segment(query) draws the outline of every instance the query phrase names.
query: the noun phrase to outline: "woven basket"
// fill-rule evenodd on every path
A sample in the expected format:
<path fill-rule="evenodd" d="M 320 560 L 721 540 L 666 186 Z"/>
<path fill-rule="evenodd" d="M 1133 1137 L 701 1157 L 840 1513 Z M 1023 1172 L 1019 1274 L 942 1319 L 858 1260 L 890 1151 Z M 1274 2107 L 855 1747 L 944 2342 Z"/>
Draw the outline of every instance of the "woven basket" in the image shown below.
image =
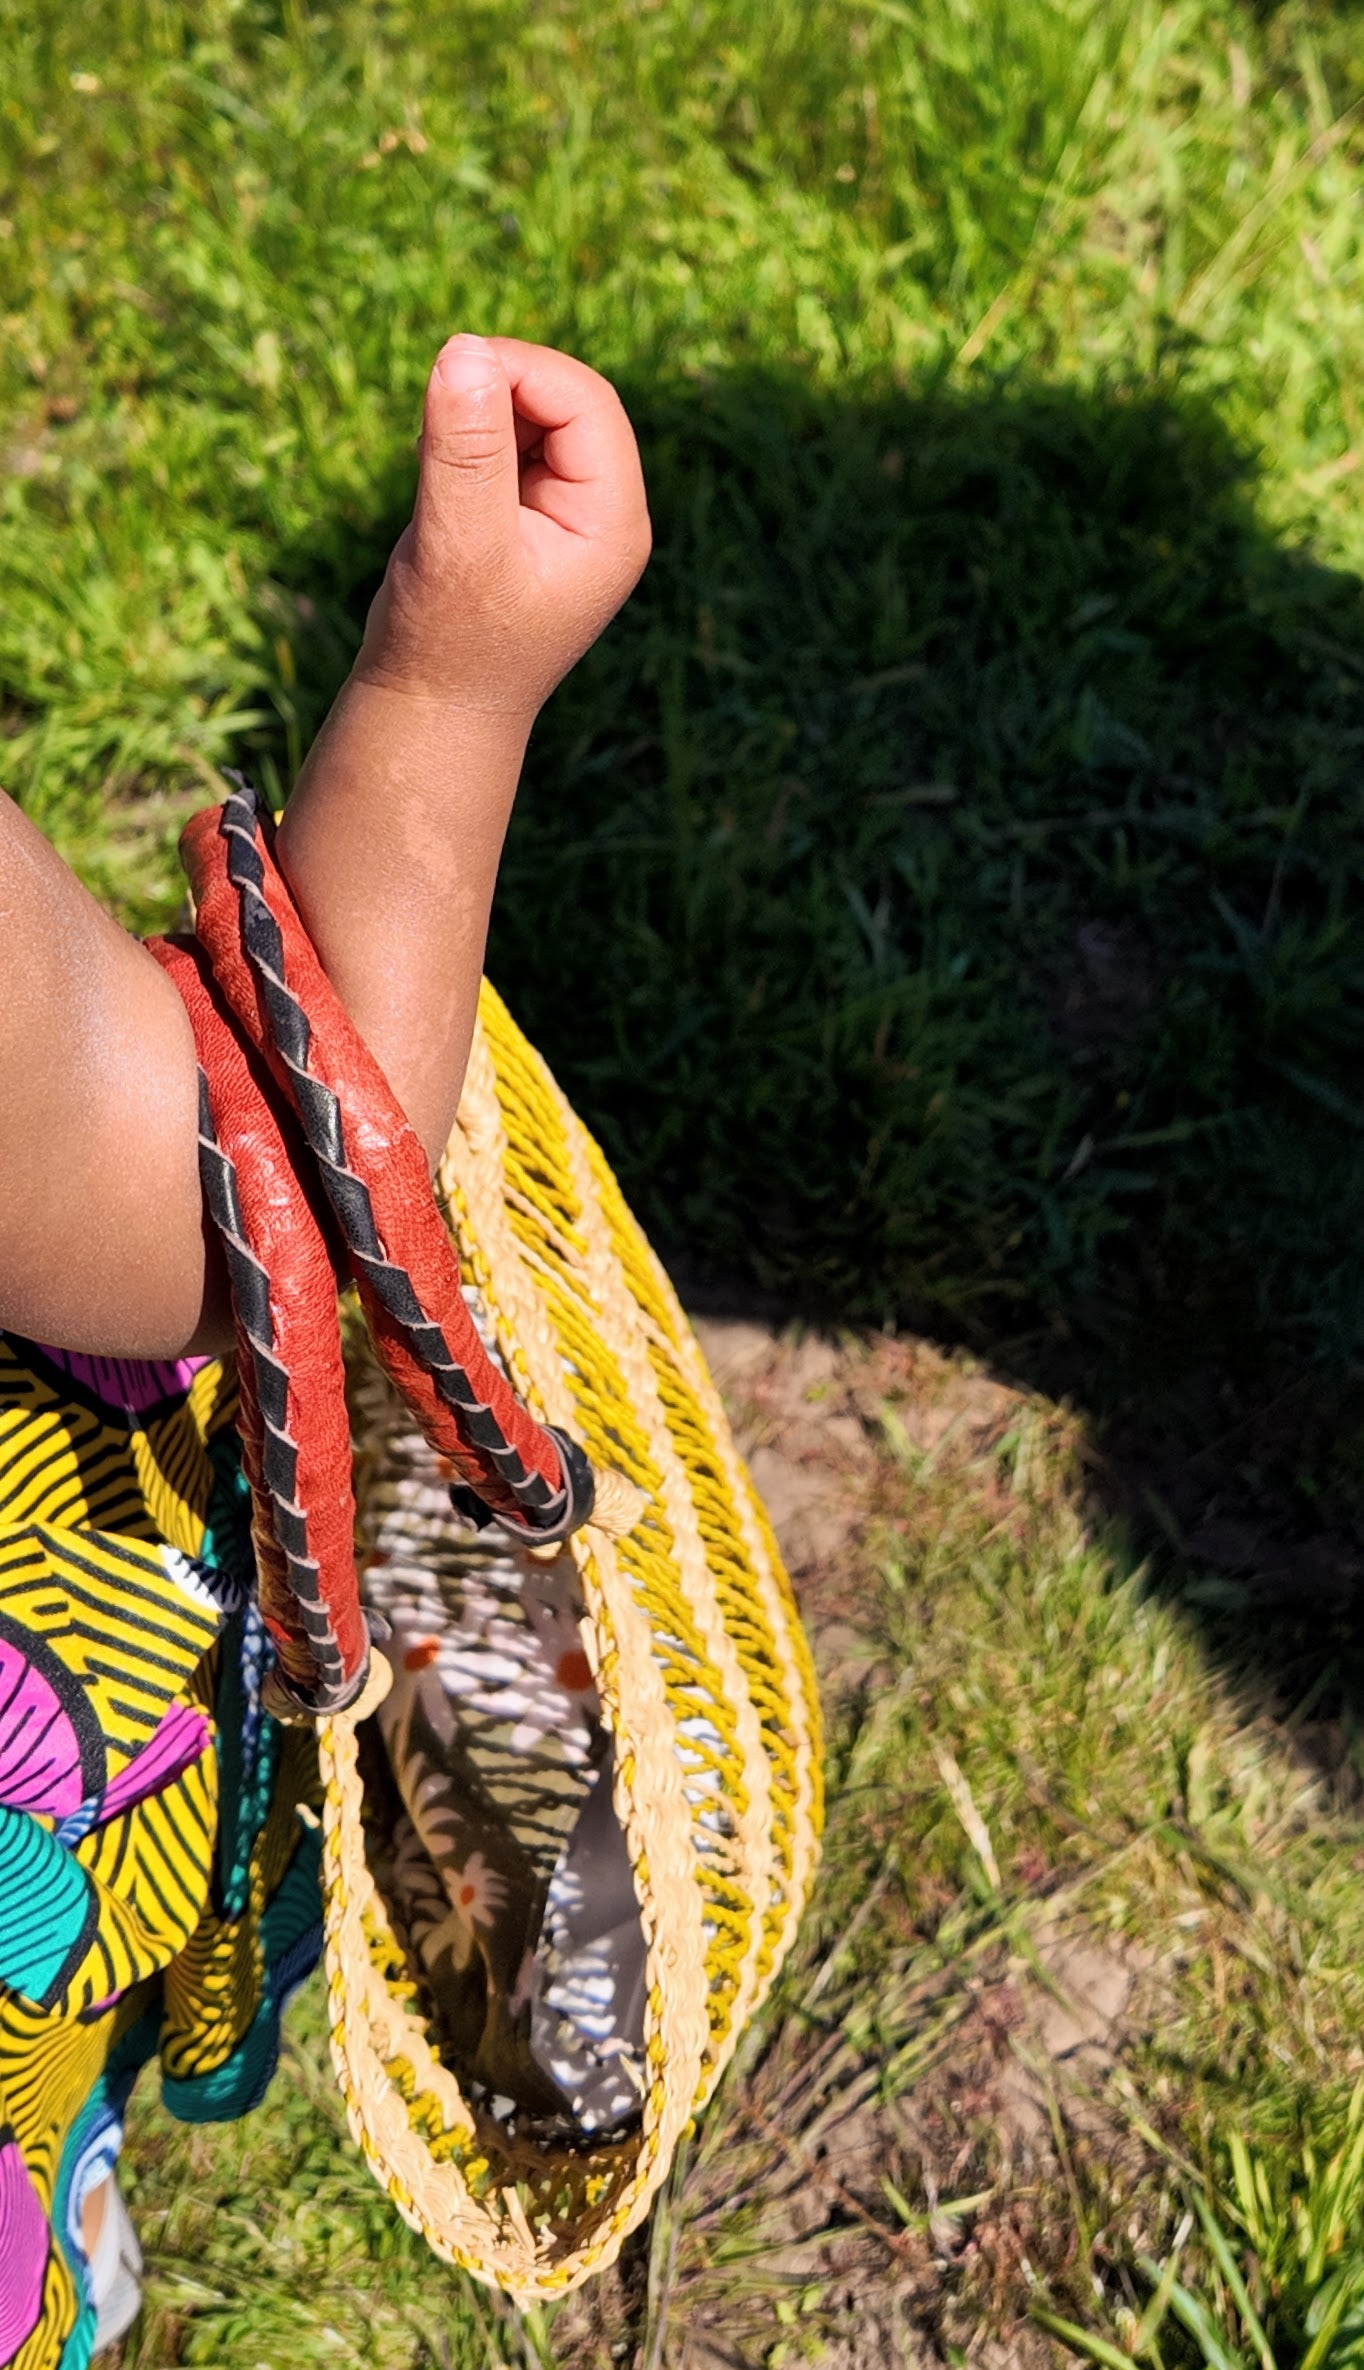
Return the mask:
<path fill-rule="evenodd" d="M 627 2136 L 545 2146 L 515 2135 L 462 2094 L 418 2005 L 400 1941 L 366 1858 L 354 1710 L 321 1723 L 326 1946 L 332 2049 L 354 2137 L 399 2211 L 439 2255 L 522 2300 L 558 2297 L 609 2263 L 648 2209 L 686 2124 L 707 2099 L 787 1952 L 813 1876 L 821 1814 L 819 1707 L 810 1656 L 772 1532 L 743 1467 L 693 1332 L 600 1152 L 487 983 L 458 1117 L 438 1177 L 464 1280 L 483 1304 L 512 1383 L 537 1418 L 569 1428 L 602 1476 L 623 1475 L 614 1503 L 569 1541 L 585 1599 L 584 1643 L 614 1746 L 614 1803 L 628 1843 L 647 1954 L 643 2114 Z M 365 1459 L 357 1464 L 363 1531 Z"/>

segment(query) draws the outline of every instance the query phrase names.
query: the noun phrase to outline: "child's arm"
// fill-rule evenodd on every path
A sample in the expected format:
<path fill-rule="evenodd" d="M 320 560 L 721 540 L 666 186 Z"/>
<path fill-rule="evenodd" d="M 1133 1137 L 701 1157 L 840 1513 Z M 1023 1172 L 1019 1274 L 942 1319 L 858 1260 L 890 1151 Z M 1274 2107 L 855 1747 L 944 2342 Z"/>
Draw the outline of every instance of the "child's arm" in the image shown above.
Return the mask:
<path fill-rule="evenodd" d="M 418 504 L 371 613 L 359 661 L 303 770 L 279 830 L 278 855 L 329 973 L 435 1163 L 454 1115 L 471 1033 L 493 884 L 527 735 L 541 703 L 626 597 L 648 556 L 649 527 L 635 443 L 615 393 L 583 364 L 518 341 L 454 339 L 442 354 L 427 391 Z M 6 994 L 0 1001 L 0 1325 L 69 1347 L 139 1357 L 223 1347 L 231 1335 L 220 1263 L 205 1234 L 197 1176 L 195 1054 L 187 1020 L 168 978 L 102 912 L 18 810 L 0 800 L 0 906 L 5 922 Z"/>
<path fill-rule="evenodd" d="M 452 339 L 428 389 L 418 501 L 370 615 L 362 651 L 289 801 L 277 852 L 328 973 L 436 1164 L 454 1117 L 472 1032 L 493 885 L 526 741 L 538 709 L 628 596 L 649 556 L 650 530 L 642 476 L 631 426 L 611 386 L 579 361 L 514 339 Z"/>
<path fill-rule="evenodd" d="M 0 799 L 0 926 L 3 930 L 4 976 L 0 1007 L 0 1325 L 63 1346 L 128 1355 L 176 1355 L 191 1342 L 205 1295 L 205 1242 L 199 1214 L 194 1043 L 186 1015 L 170 982 L 134 940 L 118 929 L 9 799 Z M 215 1315 L 219 1334 L 226 1325 L 225 1284 L 219 1279 Z"/>

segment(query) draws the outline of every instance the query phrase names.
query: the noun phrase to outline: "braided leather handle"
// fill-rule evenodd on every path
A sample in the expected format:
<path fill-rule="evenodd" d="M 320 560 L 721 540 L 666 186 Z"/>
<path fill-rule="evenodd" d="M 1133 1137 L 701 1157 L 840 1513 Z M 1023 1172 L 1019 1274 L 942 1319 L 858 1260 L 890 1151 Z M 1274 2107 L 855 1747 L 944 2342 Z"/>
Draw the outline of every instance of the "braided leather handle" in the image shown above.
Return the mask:
<path fill-rule="evenodd" d="M 234 1307 L 243 1463 L 253 1500 L 253 1535 L 261 1609 L 274 1641 L 284 1688 L 301 1707 L 330 1712 L 351 1701 L 365 1683 L 370 1642 L 357 1595 L 348 1418 L 337 1306 L 337 1265 L 325 1235 L 320 1194 L 308 1194 L 308 1159 L 295 1124 L 261 1061 L 243 1041 L 218 993 L 203 949 L 189 941 L 152 940 L 148 949 L 173 980 L 187 1009 L 199 1057 L 199 1172 L 207 1206 L 224 1246 Z"/>
<path fill-rule="evenodd" d="M 272 856 L 270 828 L 248 783 L 230 775 L 237 787 L 224 805 L 193 817 L 179 843 L 196 905 L 197 944 L 154 940 L 149 947 L 183 995 L 200 1060 L 200 1168 L 207 1204 L 226 1249 L 237 1326 L 245 1469 L 253 1492 L 262 1610 L 274 1636 L 287 1695 L 302 1709 L 329 1713 L 354 1702 L 365 1683 L 369 1645 L 354 1571 L 349 1439 L 336 1308 L 337 1277 L 350 1270 L 380 1358 L 430 1443 L 456 1472 L 450 1495 L 460 1511 L 539 1544 L 559 1540 L 592 1516 L 596 1482 L 583 1451 L 561 1429 L 536 1423 L 487 1354 L 462 1294 L 457 1261 L 434 1200 L 423 1150 L 326 977 Z"/>
<path fill-rule="evenodd" d="M 376 1350 L 431 1445 L 447 1457 L 490 1515 L 516 1534 L 540 1543 L 560 1539 L 591 1516 L 592 1472 L 578 1447 L 556 1428 L 536 1424 L 486 1353 L 460 1288 L 458 1264 L 434 1200 L 423 1149 L 327 979 L 273 858 L 255 792 L 237 775 L 238 788 L 221 808 L 196 815 L 182 833 L 181 852 L 196 900 L 196 927 L 227 1003 L 294 1108 L 341 1232 Z"/>

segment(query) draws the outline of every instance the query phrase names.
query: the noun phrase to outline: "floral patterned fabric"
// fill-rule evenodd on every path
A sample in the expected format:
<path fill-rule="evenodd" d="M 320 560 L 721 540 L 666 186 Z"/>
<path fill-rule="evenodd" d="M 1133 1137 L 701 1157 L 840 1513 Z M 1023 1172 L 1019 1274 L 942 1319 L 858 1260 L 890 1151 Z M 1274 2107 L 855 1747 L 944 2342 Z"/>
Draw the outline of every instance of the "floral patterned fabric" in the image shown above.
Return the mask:
<path fill-rule="evenodd" d="M 366 1766 L 372 1866 L 420 1977 L 443 2053 L 466 2086 L 493 2109 L 595 2131 L 638 2110 L 642 2074 L 644 1946 L 625 1844 L 611 1805 L 611 1751 L 581 1634 L 582 1604 L 572 1555 L 543 1558 L 494 1531 L 475 1532 L 455 1520 L 440 1462 L 390 1396 L 378 1426 L 385 1443 L 362 1497 L 375 1537 L 362 1582 L 367 1603 L 389 1623 L 393 1689 L 377 1716 L 389 1767 L 371 1750 Z"/>

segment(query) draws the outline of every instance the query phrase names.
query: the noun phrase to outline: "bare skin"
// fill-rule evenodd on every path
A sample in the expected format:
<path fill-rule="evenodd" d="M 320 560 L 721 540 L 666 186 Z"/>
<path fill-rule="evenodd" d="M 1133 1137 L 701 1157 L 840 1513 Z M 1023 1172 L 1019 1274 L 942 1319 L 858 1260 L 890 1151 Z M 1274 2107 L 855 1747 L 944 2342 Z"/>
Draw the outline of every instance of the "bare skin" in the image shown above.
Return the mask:
<path fill-rule="evenodd" d="M 294 789 L 278 834 L 278 857 L 333 982 L 435 1164 L 453 1119 L 470 1043 L 493 886 L 528 735 L 540 706 L 629 594 L 648 557 L 651 530 L 634 436 L 614 390 L 585 364 L 518 340 L 456 337 L 443 348 L 427 385 L 418 501 L 371 611 L 361 652 Z M 231 1339 L 225 1280 L 204 1222 L 197 1172 L 195 1055 L 188 1022 L 171 983 L 140 946 L 109 919 L 15 806 L 0 793 L 0 918 L 7 963 L 0 1026 L 0 1326 L 72 1349 L 141 1358 L 223 1350 Z"/>

